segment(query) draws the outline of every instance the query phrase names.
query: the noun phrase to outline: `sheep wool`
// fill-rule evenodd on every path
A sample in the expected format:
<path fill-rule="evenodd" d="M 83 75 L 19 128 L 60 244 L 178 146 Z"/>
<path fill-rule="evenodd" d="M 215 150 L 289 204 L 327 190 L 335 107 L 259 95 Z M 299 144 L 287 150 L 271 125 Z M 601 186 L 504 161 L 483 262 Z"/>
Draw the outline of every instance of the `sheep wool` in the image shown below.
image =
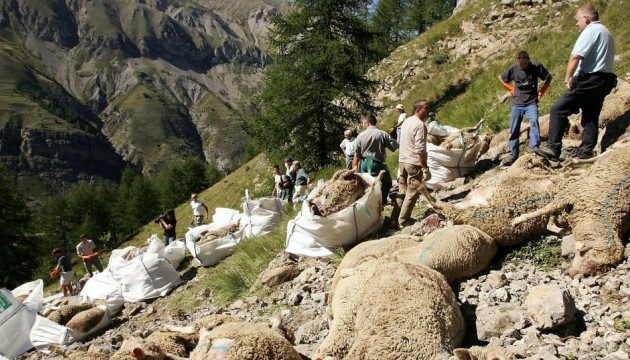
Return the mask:
<path fill-rule="evenodd" d="M 105 310 L 98 307 L 94 307 L 87 310 L 81 312 L 72 317 L 72 319 L 65 326 L 81 333 L 87 333 L 97 325 L 105 315 Z"/>
<path fill-rule="evenodd" d="M 515 356 L 504 348 L 493 346 L 482 347 L 478 346 L 474 346 L 469 349 L 458 348 L 453 351 L 453 356 L 451 356 L 449 360 L 514 360 Z"/>
<path fill-rule="evenodd" d="M 449 356 L 454 348 L 460 346 L 465 330 L 464 321 L 455 295 L 443 276 L 437 272 L 423 265 L 404 264 L 395 262 L 380 263 L 375 266 L 376 270 L 368 281 L 368 285 L 357 306 L 356 326 L 357 334 L 347 355 L 344 360 L 389 359 L 437 359 Z"/>
<path fill-rule="evenodd" d="M 622 261 L 624 248 L 621 239 L 622 235 L 630 231 L 630 142 L 616 144 L 597 158 L 587 174 L 559 193 L 556 199 L 545 207 L 529 214 L 525 214 L 514 220 L 516 226 L 522 222 L 560 212 L 564 212 L 576 241 L 576 256 L 568 274 L 572 276 L 579 274 L 591 274 L 603 271 Z"/>
<path fill-rule="evenodd" d="M 198 345 L 190 354 L 190 360 L 202 360 L 216 358 L 228 360 L 263 360 L 267 359 L 282 360 L 300 360 L 301 356 L 286 339 L 265 325 L 240 322 L 231 322 L 220 325 L 212 330 L 200 329 L 200 339 Z"/>
<path fill-rule="evenodd" d="M 397 251 L 393 256 L 395 261 L 412 264 L 422 264 L 444 275 L 449 283 L 459 279 L 470 277 L 484 270 L 489 264 L 497 252 L 497 244 L 491 237 L 475 227 L 467 225 L 456 225 L 450 227 L 439 229 L 428 235 L 424 241 L 417 245 Z"/>
<path fill-rule="evenodd" d="M 129 360 L 133 358 L 130 354 L 141 354 L 141 356 L 135 356 L 136 359 L 141 360 L 165 360 L 166 356 L 159 345 L 152 342 L 145 342 L 145 340 L 139 337 L 133 336 L 127 336 L 124 340 L 119 350 L 114 353 L 110 358 L 110 360 Z"/>
<path fill-rule="evenodd" d="M 187 357 L 189 354 L 195 347 L 198 342 L 199 338 L 197 333 L 187 334 L 175 332 L 155 331 L 148 336 L 145 342 L 148 343 L 158 344 L 160 348 L 165 354 L 174 355 L 182 357 Z"/>
<path fill-rule="evenodd" d="M 353 170 L 341 170 L 336 172 L 330 180 L 326 181 L 322 187 L 317 192 L 310 202 L 317 207 L 316 214 L 322 216 L 327 216 L 338 212 L 351 205 L 365 194 L 368 186 L 364 179 Z"/>
<path fill-rule="evenodd" d="M 418 244 L 423 238 L 410 235 L 395 235 L 390 237 L 376 240 L 366 241 L 359 244 L 346 253 L 341 262 L 337 267 L 336 271 L 333 277 L 329 299 L 333 297 L 334 291 L 344 269 L 352 268 L 372 259 L 377 258 L 381 258 L 386 255 L 392 254 L 398 250 L 410 247 Z"/>
<path fill-rule="evenodd" d="M 66 325 L 74 316 L 83 311 L 88 310 L 94 307 L 96 305 L 89 303 L 85 303 L 83 304 L 72 304 L 62 305 L 58 310 L 54 310 L 47 315 L 47 318 L 61 325 Z"/>

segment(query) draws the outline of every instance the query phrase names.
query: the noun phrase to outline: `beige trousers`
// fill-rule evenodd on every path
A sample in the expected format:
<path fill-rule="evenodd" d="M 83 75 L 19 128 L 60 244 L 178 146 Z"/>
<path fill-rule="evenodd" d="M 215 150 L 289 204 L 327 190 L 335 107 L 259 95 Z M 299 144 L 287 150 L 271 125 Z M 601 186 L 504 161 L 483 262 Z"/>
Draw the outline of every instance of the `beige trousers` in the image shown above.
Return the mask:
<path fill-rule="evenodd" d="M 391 217 L 392 221 L 398 220 L 398 225 L 402 227 L 411 225 L 411 215 L 414 207 L 420 194 L 420 188 L 422 185 L 422 166 L 405 163 L 399 163 L 400 176 L 399 179 L 399 188 Z"/>

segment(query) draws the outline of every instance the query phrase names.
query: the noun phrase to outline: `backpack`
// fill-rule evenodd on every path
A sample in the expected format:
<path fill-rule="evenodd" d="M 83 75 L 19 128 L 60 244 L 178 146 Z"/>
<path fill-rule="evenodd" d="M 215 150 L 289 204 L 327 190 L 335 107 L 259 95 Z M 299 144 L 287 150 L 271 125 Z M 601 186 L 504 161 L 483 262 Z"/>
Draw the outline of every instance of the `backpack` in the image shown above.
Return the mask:
<path fill-rule="evenodd" d="M 294 184 L 294 181 L 291 176 L 286 174 L 282 174 L 281 176 L 280 174 L 280 180 L 279 187 L 282 189 L 288 189 L 293 188 Z"/>

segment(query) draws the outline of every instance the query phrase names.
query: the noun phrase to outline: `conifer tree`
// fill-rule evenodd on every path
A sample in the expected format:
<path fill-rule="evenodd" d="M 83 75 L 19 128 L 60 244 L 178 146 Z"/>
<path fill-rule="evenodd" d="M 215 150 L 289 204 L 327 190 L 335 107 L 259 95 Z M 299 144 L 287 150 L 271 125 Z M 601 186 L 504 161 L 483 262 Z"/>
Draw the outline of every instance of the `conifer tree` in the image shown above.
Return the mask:
<path fill-rule="evenodd" d="M 249 128 L 257 145 L 275 160 L 288 155 L 303 162 L 306 168 L 321 167 L 334 161 L 339 152 L 339 144 L 343 136 L 343 129 L 359 122 L 361 115 L 375 110 L 369 95 L 374 83 L 365 77 L 366 70 L 377 60 L 379 55 L 372 46 L 376 33 L 371 30 L 365 19 L 365 11 L 368 1 L 360 0 L 296 0 L 294 9 L 289 13 L 278 15 L 274 18 L 269 40 L 273 50 L 274 64 L 267 69 L 265 87 L 258 101 L 260 114 L 250 124 Z"/>

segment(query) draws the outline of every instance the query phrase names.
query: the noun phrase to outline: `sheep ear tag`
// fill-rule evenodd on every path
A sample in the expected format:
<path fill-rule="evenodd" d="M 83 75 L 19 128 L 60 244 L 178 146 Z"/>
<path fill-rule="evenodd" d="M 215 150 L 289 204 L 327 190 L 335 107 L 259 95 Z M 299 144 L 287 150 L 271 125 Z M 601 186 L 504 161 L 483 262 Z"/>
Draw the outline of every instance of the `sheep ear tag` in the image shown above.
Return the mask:
<path fill-rule="evenodd" d="M 212 340 L 212 344 L 207 358 L 209 360 L 224 360 L 227 358 L 227 354 L 229 350 L 234 344 L 234 339 L 222 338 Z"/>

